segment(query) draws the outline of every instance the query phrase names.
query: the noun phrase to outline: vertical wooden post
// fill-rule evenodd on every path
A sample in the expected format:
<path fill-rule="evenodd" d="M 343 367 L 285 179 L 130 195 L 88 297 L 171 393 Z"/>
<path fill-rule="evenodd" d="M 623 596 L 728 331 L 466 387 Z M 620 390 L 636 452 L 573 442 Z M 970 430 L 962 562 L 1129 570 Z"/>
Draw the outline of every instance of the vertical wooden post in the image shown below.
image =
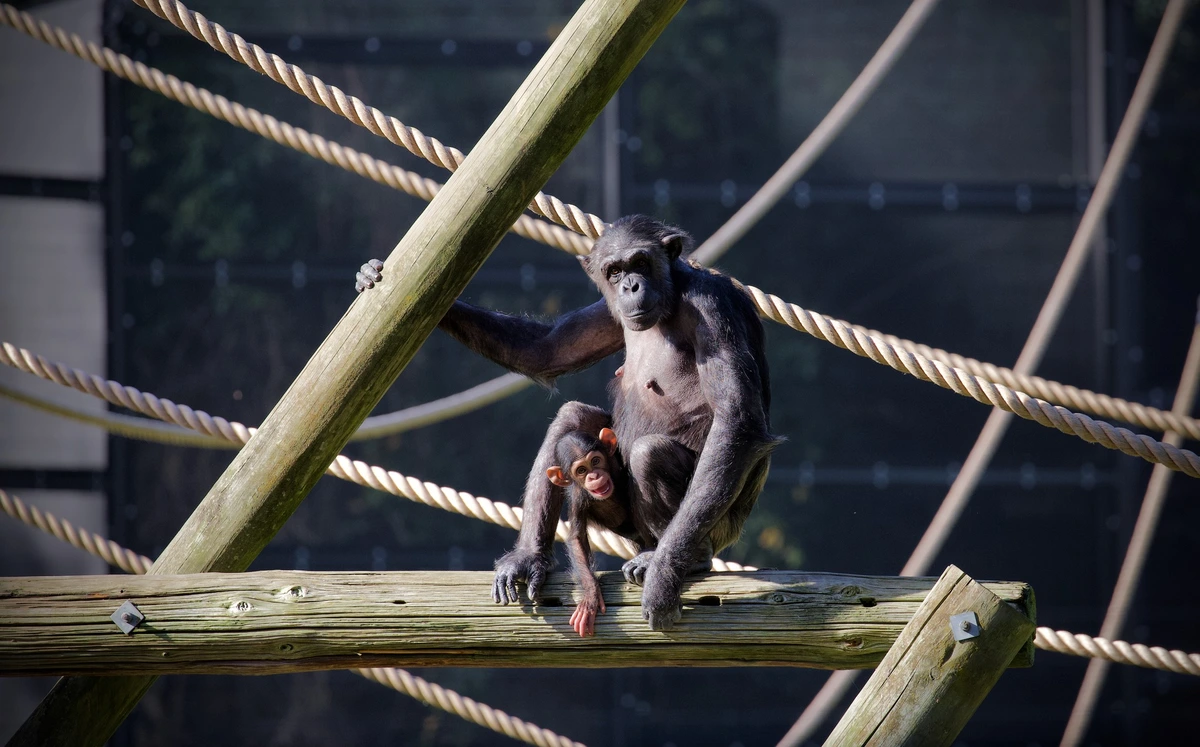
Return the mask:
<path fill-rule="evenodd" d="M 587 0 L 473 150 L 385 261 L 385 282 L 353 304 L 260 427 L 159 558 L 151 572 L 170 574 L 245 570 L 291 514 L 398 375 L 507 230 L 569 152 L 685 0 Z M 9 743 L 10 747 L 41 745 L 98 746 L 105 742 L 154 681 L 151 677 L 61 679 Z"/>
<path fill-rule="evenodd" d="M 908 745 L 926 747 L 951 744 L 1016 654 L 1030 641 L 1035 629 L 1035 622 L 952 565 L 947 568 L 827 740 L 824 745 Z M 951 625 L 951 616 L 972 612 L 978 621 L 965 632 L 976 636 L 958 642 Z"/>

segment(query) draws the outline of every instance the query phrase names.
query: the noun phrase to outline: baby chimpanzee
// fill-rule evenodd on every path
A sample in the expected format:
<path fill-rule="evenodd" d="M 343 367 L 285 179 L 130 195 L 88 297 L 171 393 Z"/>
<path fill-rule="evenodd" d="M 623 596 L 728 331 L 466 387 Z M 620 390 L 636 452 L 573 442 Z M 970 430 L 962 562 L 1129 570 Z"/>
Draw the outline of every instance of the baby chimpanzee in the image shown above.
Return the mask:
<path fill-rule="evenodd" d="M 594 622 L 597 614 L 605 611 L 605 605 L 596 579 L 592 571 L 592 553 L 587 535 L 587 524 L 591 523 L 627 535 L 632 531 L 627 493 L 627 478 L 616 454 L 617 443 L 615 434 L 610 428 L 603 428 L 597 437 L 582 431 L 571 431 L 561 437 L 555 447 L 555 464 L 546 470 L 550 483 L 567 489 L 570 530 L 567 545 L 572 570 L 582 591 L 582 598 L 569 622 L 582 638 L 594 634 Z"/>

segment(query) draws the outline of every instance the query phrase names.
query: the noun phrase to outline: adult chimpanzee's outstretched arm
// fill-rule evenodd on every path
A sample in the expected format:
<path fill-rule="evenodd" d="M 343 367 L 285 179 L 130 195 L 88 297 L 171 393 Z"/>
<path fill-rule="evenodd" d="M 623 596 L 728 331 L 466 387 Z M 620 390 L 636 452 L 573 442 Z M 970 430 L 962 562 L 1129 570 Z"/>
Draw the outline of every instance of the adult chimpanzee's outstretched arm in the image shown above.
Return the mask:
<path fill-rule="evenodd" d="M 442 329 L 474 351 L 509 369 L 544 382 L 566 373 L 583 369 L 616 352 L 624 346 L 623 329 L 602 300 L 589 306 L 563 314 L 551 324 L 479 308 L 457 300 L 438 325 Z"/>
<path fill-rule="evenodd" d="M 496 561 L 492 597 L 498 603 L 520 602 L 517 581 L 525 581 L 530 601 L 536 599 L 541 586 L 553 564 L 553 541 L 565 494 L 564 489 L 551 483 L 547 477 L 547 470 L 555 464 L 555 447 L 564 434 L 575 430 L 598 434 L 602 428 L 611 427 L 611 418 L 608 412 L 600 408 L 573 401 L 563 404 L 549 429 L 528 477 L 523 500 L 522 525 L 515 548 Z"/>
<path fill-rule="evenodd" d="M 667 629 L 681 617 L 680 599 L 684 577 L 699 559 L 696 555 L 716 526 L 737 502 L 748 500 L 752 506 L 761 485 L 747 485 L 749 475 L 766 468 L 765 462 L 780 440 L 770 435 L 764 380 L 750 340 L 761 340 L 761 328 L 751 330 L 751 325 L 761 324 L 755 316 L 735 313 L 737 308 L 723 299 L 708 297 L 695 300 L 696 323 L 693 342 L 701 392 L 713 412 L 713 421 L 696 461 L 695 470 L 679 508 L 659 541 L 646 573 L 643 594 L 643 615 L 654 629 Z"/>

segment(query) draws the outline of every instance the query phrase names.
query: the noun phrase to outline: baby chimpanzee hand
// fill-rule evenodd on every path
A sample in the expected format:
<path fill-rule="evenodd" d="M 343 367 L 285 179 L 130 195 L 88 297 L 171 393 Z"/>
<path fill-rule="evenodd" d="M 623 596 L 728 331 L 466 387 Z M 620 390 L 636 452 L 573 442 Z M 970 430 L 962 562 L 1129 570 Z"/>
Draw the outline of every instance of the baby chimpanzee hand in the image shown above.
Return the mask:
<path fill-rule="evenodd" d="M 382 271 L 384 266 L 383 262 L 377 259 L 372 259 L 360 267 L 360 271 L 356 275 L 356 282 L 355 286 L 356 292 L 360 293 L 364 290 L 373 288 L 374 284 L 382 281 Z"/>
<path fill-rule="evenodd" d="M 574 630 L 582 637 L 587 637 L 595 634 L 595 621 L 597 614 L 605 612 L 606 608 L 603 598 L 598 588 L 594 588 L 590 593 L 586 593 L 580 601 L 570 619 L 570 623 Z"/>
<path fill-rule="evenodd" d="M 526 592 L 531 602 L 536 601 L 537 597 L 549 571 L 554 563 L 553 557 L 543 553 L 533 552 L 517 548 L 506 554 L 496 561 L 492 597 L 494 602 L 501 604 L 520 603 L 520 597 L 517 586 L 518 580 L 526 583 Z"/>

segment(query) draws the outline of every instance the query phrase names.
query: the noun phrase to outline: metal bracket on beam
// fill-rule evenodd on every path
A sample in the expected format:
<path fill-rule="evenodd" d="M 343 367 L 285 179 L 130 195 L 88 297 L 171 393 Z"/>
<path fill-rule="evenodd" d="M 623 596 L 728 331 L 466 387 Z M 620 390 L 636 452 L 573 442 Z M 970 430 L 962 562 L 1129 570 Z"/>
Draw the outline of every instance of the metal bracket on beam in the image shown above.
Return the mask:
<path fill-rule="evenodd" d="M 133 602 L 127 600 L 111 615 L 111 619 L 124 634 L 129 635 L 145 620 L 145 616 L 140 611 Z"/>
<path fill-rule="evenodd" d="M 979 636 L 981 631 L 976 615 L 972 610 L 950 616 L 950 626 L 953 637 L 958 642 L 962 642 L 973 639 Z"/>

